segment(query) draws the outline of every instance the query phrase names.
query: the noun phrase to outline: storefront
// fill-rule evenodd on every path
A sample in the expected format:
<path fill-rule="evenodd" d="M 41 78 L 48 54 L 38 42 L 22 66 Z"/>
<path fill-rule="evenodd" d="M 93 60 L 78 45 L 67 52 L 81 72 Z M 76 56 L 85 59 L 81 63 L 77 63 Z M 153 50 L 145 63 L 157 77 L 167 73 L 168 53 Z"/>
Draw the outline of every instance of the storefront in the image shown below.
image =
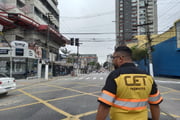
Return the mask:
<path fill-rule="evenodd" d="M 26 42 L 20 41 L 14 41 L 11 43 L 11 47 L 0 47 L 0 72 L 3 73 L 7 74 L 8 76 L 12 76 L 16 78 L 17 79 L 25 78 L 33 76 L 37 76 L 38 59 L 35 57 L 35 53 L 34 50 L 28 49 L 28 44 Z"/>

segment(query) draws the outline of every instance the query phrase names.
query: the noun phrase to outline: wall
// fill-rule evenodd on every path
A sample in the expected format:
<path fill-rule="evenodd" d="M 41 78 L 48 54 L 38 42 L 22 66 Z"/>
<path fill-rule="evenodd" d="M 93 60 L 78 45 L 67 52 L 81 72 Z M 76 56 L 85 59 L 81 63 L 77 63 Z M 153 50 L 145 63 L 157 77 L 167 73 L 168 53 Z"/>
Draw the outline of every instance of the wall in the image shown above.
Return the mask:
<path fill-rule="evenodd" d="M 153 55 L 153 59 L 154 73 L 155 75 L 159 75 L 174 76 L 180 76 L 180 51 L 178 51 L 176 45 L 177 47 L 177 42 L 176 37 L 173 37 L 159 44 L 154 47 L 155 50 L 152 55 Z"/>

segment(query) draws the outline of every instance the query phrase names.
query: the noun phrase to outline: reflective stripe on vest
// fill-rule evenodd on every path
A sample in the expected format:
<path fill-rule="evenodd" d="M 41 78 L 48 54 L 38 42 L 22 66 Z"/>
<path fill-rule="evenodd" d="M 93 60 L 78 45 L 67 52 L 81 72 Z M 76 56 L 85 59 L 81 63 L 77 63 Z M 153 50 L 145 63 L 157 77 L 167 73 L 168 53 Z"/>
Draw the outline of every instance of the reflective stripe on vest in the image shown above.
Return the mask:
<path fill-rule="evenodd" d="M 149 96 L 149 103 L 152 104 L 156 104 L 160 102 L 163 98 L 161 96 L 159 90 L 156 94 L 150 95 Z"/>
<path fill-rule="evenodd" d="M 127 110 L 141 110 L 146 108 L 147 107 L 147 103 L 148 99 L 121 99 L 117 98 L 115 101 L 113 106 L 116 107 Z"/>
<path fill-rule="evenodd" d="M 105 90 L 103 90 L 101 96 L 97 99 L 101 101 L 102 101 L 102 102 L 107 104 L 111 106 L 113 104 L 115 97 L 115 95 Z"/>

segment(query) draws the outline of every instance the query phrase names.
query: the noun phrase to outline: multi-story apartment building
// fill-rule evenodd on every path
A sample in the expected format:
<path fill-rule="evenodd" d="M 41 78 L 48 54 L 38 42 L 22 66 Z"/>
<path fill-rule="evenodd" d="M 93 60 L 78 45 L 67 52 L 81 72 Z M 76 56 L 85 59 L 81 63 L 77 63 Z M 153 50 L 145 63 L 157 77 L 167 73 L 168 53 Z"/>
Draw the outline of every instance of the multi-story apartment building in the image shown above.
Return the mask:
<path fill-rule="evenodd" d="M 63 36 L 59 32 L 59 11 L 57 7 L 58 3 L 57 0 L 0 0 L 0 26 L 3 26 L 2 32 L 4 37 L 0 42 L 10 42 L 13 48 L 11 48 L 13 53 L 10 53 L 11 50 L 3 50 L 6 49 L 11 49 L 6 47 L 8 45 L 2 46 L 5 44 L 0 44 L 1 49 L 0 56 L 2 58 L 4 58 L 0 60 L 1 63 L 7 62 L 7 66 L 3 66 L 6 68 L 2 70 L 8 69 L 11 69 L 7 67 L 9 63 L 8 60 L 10 60 L 7 56 L 12 57 L 12 74 L 15 76 L 21 74 L 22 76 L 25 75 L 31 71 L 35 71 L 38 75 L 43 77 L 45 72 L 45 66 L 46 62 L 49 62 L 49 72 L 52 72 L 53 62 L 57 60 L 59 53 L 59 48 L 65 45 L 68 40 Z M 32 52 L 27 51 L 33 50 L 35 55 L 34 54 L 32 58 Z M 25 52 L 20 55 L 16 54 L 18 52 Z M 21 43 L 21 49 L 18 48 Z M 25 54 L 25 53 L 29 53 L 29 55 Z"/>
<path fill-rule="evenodd" d="M 116 0 L 116 46 L 127 44 L 129 42 L 133 42 L 133 36 L 138 35 L 142 35 L 146 34 L 147 30 L 147 26 L 149 28 L 148 31 L 153 34 L 156 34 L 157 32 L 157 0 Z"/>

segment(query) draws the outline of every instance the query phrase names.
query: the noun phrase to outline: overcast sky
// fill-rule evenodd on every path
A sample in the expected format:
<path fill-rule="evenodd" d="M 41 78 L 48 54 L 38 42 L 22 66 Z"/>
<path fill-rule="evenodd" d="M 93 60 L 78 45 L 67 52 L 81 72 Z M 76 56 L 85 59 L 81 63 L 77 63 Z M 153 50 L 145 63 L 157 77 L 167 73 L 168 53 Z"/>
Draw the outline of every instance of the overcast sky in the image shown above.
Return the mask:
<path fill-rule="evenodd" d="M 59 0 L 60 20 L 60 32 L 65 36 L 68 38 L 74 37 L 75 38 L 79 38 L 81 43 L 80 48 L 80 54 L 96 54 L 98 55 L 98 59 L 100 63 L 104 63 L 106 60 L 106 56 L 109 54 L 113 53 L 113 51 L 115 44 L 115 0 Z M 158 0 L 158 31 L 161 33 L 165 31 L 170 27 L 173 25 L 174 21 L 175 21 L 180 18 L 180 7 L 179 9 L 180 4 L 180 0 Z M 71 50 L 71 53 L 76 53 L 76 47 L 74 46 L 67 45 L 68 50 Z"/>

